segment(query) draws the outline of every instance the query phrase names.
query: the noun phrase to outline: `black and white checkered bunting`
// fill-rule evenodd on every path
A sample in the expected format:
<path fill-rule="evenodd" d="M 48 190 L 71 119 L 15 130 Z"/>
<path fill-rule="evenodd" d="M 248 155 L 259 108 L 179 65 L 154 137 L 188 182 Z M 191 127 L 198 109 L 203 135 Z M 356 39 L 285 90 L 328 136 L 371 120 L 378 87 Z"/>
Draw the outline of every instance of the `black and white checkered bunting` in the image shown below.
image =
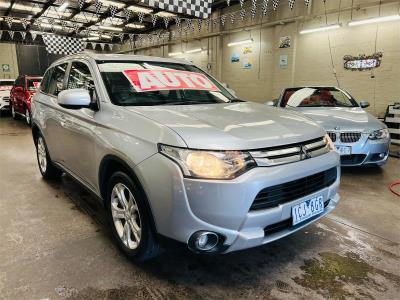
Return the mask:
<path fill-rule="evenodd" d="M 46 49 L 48 53 L 57 54 L 63 54 L 65 55 L 72 54 L 83 51 L 84 50 L 84 46 L 81 39 L 73 38 L 73 37 L 54 35 L 43 35 L 43 40 L 46 46 Z"/>
<path fill-rule="evenodd" d="M 187 1 L 179 0 L 143 0 L 143 3 L 153 7 L 168 11 L 175 13 L 191 15 L 200 18 L 207 18 L 211 13 L 211 8 L 212 0 L 185 0 Z"/>

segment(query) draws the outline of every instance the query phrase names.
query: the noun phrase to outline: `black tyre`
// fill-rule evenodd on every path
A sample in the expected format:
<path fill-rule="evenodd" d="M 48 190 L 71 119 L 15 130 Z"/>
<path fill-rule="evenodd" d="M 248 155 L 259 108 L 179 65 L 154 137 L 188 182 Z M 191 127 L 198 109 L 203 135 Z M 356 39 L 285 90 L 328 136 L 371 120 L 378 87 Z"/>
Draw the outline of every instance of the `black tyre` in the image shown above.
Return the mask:
<path fill-rule="evenodd" d="M 119 248 L 130 258 L 135 261 L 140 262 L 147 260 L 156 256 L 160 253 L 160 249 L 159 245 L 155 239 L 154 234 L 150 225 L 150 218 L 145 203 L 146 200 L 138 187 L 128 175 L 122 172 L 116 172 L 111 177 L 108 183 L 107 196 L 106 202 L 107 208 L 107 215 L 111 228 L 112 234 Z"/>
<path fill-rule="evenodd" d="M 39 169 L 41 173 L 43 178 L 47 180 L 55 179 L 59 178 L 62 174 L 61 170 L 55 167 L 50 158 L 46 144 L 44 139 L 42 135 L 39 134 L 35 140 L 36 145 L 37 159 L 39 167 Z"/>

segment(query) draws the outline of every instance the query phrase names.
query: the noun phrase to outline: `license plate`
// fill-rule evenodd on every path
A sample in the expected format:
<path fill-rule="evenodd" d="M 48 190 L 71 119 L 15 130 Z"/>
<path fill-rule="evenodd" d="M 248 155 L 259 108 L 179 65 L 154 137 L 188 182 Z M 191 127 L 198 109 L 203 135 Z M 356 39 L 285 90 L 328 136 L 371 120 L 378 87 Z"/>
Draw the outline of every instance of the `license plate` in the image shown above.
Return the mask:
<path fill-rule="evenodd" d="M 336 146 L 337 152 L 341 155 L 351 155 L 351 150 L 353 149 L 349 146 Z"/>
<path fill-rule="evenodd" d="M 292 207 L 292 215 L 293 223 L 291 224 L 295 225 L 315 216 L 323 212 L 324 210 L 324 205 L 323 196 L 317 196 L 317 197 L 307 200 L 303 202 Z"/>

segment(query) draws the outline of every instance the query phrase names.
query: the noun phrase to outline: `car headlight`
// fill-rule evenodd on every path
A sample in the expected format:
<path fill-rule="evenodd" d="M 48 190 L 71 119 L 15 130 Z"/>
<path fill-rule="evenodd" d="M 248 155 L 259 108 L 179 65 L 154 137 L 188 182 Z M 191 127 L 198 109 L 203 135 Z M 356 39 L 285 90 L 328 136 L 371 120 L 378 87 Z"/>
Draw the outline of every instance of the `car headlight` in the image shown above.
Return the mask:
<path fill-rule="evenodd" d="M 382 139 L 386 139 L 390 137 L 390 134 L 388 129 L 386 128 L 378 130 L 377 130 L 373 132 L 369 135 L 369 139 L 373 140 Z"/>
<path fill-rule="evenodd" d="M 327 133 L 324 137 L 324 141 L 327 146 L 328 147 L 330 151 L 336 151 L 336 149 L 335 145 L 332 141 L 328 134 Z"/>
<path fill-rule="evenodd" d="M 196 150 L 170 146 L 159 144 L 159 152 L 176 162 L 181 168 L 185 176 L 189 177 L 207 179 L 231 179 L 235 178 L 256 166 L 256 163 L 248 152 L 236 151 L 218 151 Z"/>

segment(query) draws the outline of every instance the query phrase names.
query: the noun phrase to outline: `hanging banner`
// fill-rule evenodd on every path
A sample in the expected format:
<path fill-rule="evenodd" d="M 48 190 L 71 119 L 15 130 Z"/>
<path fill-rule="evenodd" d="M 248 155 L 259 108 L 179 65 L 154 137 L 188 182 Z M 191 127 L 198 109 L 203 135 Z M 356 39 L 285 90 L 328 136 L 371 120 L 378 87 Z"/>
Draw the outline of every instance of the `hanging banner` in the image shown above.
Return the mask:
<path fill-rule="evenodd" d="M 157 8 L 175 13 L 191 15 L 200 18 L 208 18 L 211 13 L 211 8 L 212 0 L 196 0 L 194 5 L 192 1 L 172 0 L 142 0 L 143 3 L 149 6 Z"/>
<path fill-rule="evenodd" d="M 213 84 L 211 80 L 207 78 L 204 74 L 194 72 L 184 71 L 166 69 L 164 70 L 127 70 L 123 71 L 124 74 L 132 84 L 136 91 L 143 92 L 165 90 L 173 90 L 190 89 L 195 90 L 218 91 L 220 90 Z"/>
<path fill-rule="evenodd" d="M 73 54 L 83 51 L 84 49 L 83 44 L 81 39 L 74 38 L 65 36 L 53 35 L 44 34 L 43 36 L 43 40 L 46 46 L 46 49 L 48 53 L 57 54 L 66 54 L 64 55 Z"/>

